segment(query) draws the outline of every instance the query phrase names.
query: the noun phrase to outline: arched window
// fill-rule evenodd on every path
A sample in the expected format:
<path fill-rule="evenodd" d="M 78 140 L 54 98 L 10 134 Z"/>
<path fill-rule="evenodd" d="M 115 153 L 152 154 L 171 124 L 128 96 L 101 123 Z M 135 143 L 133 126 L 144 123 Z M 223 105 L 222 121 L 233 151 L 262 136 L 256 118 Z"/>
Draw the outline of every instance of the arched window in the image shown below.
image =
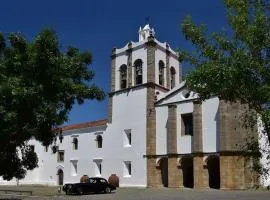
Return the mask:
<path fill-rule="evenodd" d="M 127 88 L 127 66 L 125 65 L 121 65 L 120 70 L 120 89 L 124 89 Z"/>
<path fill-rule="evenodd" d="M 143 76 L 142 65 L 142 61 L 143 60 L 139 59 L 134 62 L 135 72 L 135 82 L 136 84 L 134 85 L 138 85 L 143 83 Z"/>
<path fill-rule="evenodd" d="M 171 88 L 172 90 L 175 86 L 175 76 L 176 72 L 174 68 L 175 67 L 171 67 L 170 70 L 170 76 L 171 80 L 170 81 L 171 84 Z"/>
<path fill-rule="evenodd" d="M 164 85 L 164 66 L 165 66 L 163 61 L 160 60 L 159 63 L 159 85 Z"/>
<path fill-rule="evenodd" d="M 102 145 L 103 139 L 101 135 L 98 135 L 96 138 L 97 144 L 97 148 L 102 148 Z"/>
<path fill-rule="evenodd" d="M 76 150 L 78 149 L 78 139 L 77 138 L 73 138 L 73 143 L 72 141 L 73 145 L 73 149 Z"/>

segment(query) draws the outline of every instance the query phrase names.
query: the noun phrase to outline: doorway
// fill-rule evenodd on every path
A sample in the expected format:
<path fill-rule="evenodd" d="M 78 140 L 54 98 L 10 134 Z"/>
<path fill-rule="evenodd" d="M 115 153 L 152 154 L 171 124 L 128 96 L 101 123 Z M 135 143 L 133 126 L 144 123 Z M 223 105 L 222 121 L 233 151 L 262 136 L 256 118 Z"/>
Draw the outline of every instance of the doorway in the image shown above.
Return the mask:
<path fill-rule="evenodd" d="M 164 187 L 168 187 L 168 158 L 164 158 L 166 157 L 160 159 L 161 172 L 162 184 Z"/>
<path fill-rule="evenodd" d="M 194 182 L 193 165 L 193 157 L 189 156 L 188 156 L 181 158 L 181 162 L 183 177 L 183 186 L 189 188 L 193 188 L 194 186 Z"/>
<path fill-rule="evenodd" d="M 62 169 L 59 169 L 57 173 L 58 177 L 58 185 L 63 185 L 64 174 Z"/>
<path fill-rule="evenodd" d="M 209 177 L 209 186 L 210 188 L 219 189 L 220 187 L 220 164 L 219 157 L 217 156 L 211 156 L 208 158 L 207 165 Z"/>

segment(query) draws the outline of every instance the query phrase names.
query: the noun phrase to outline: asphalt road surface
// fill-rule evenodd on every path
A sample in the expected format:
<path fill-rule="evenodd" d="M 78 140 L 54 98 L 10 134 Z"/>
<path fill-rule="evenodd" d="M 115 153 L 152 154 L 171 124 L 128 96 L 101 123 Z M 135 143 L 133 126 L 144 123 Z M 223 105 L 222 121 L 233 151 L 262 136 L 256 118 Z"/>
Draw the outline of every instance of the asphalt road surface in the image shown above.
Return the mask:
<path fill-rule="evenodd" d="M 159 188 L 161 189 L 153 188 L 122 188 L 110 194 L 92 194 L 79 196 L 77 195 L 67 195 L 63 194 L 57 195 L 30 196 L 10 195 L 0 194 L 0 199 L 17 199 L 32 200 L 36 199 L 43 200 L 50 200 L 48 199 L 57 200 L 78 200 L 85 200 L 89 199 L 94 200 L 152 200 L 150 199 L 157 200 L 197 200 L 201 199 L 206 200 L 227 200 L 231 199 L 236 200 L 270 200 L 270 191 L 231 191 L 209 190 L 205 190 L 183 189 L 169 189 Z"/>

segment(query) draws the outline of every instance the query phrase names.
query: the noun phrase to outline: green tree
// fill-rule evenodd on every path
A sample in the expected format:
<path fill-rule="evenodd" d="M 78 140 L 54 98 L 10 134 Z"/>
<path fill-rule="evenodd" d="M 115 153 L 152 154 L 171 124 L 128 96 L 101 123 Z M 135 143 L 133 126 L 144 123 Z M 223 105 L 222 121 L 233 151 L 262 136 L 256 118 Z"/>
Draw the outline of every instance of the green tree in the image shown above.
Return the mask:
<path fill-rule="evenodd" d="M 229 24 L 231 28 L 231 32 L 221 32 L 209 34 L 205 25 L 196 25 L 190 16 L 186 17 L 182 24 L 182 29 L 186 39 L 191 41 L 196 49 L 195 53 L 180 52 L 180 58 L 189 62 L 194 66 L 194 70 L 187 75 L 186 79 L 188 88 L 199 93 L 202 101 L 216 95 L 221 99 L 234 102 L 238 101 L 244 104 L 246 104 L 260 116 L 269 141 L 270 141 L 270 47 L 269 0 L 223 0 L 227 11 Z M 251 126 L 255 126 L 256 120 L 248 120 Z"/>
<path fill-rule="evenodd" d="M 92 62 L 92 55 L 88 52 L 80 52 L 78 48 L 69 47 L 65 52 L 61 51 L 56 33 L 50 29 L 45 29 L 31 42 L 27 41 L 23 35 L 17 33 L 6 36 L 0 33 L 0 138 L 0 174 L 4 179 L 9 180 L 14 177 L 20 179 L 24 177 L 27 171 L 36 168 L 38 162 L 37 155 L 27 143 L 29 139 L 33 138 L 39 141 L 45 146 L 50 145 L 59 133 L 58 127 L 68 120 L 68 115 L 74 103 L 82 104 L 85 99 L 95 99 L 100 100 L 104 99 L 105 95 L 102 89 L 89 82 L 94 78 L 94 72 L 87 67 Z"/>

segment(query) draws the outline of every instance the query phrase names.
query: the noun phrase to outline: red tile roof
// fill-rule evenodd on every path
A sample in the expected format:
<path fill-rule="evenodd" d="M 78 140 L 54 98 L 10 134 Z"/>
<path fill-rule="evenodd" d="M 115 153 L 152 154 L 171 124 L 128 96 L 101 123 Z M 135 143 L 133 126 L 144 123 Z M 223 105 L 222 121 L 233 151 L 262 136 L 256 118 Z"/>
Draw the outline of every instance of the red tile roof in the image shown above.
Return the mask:
<path fill-rule="evenodd" d="M 107 119 L 102 119 L 104 120 L 92 121 L 83 123 L 75 124 L 64 126 L 62 127 L 62 131 L 64 131 L 76 129 L 86 128 L 93 127 L 102 126 L 106 125 L 108 121 Z"/>

